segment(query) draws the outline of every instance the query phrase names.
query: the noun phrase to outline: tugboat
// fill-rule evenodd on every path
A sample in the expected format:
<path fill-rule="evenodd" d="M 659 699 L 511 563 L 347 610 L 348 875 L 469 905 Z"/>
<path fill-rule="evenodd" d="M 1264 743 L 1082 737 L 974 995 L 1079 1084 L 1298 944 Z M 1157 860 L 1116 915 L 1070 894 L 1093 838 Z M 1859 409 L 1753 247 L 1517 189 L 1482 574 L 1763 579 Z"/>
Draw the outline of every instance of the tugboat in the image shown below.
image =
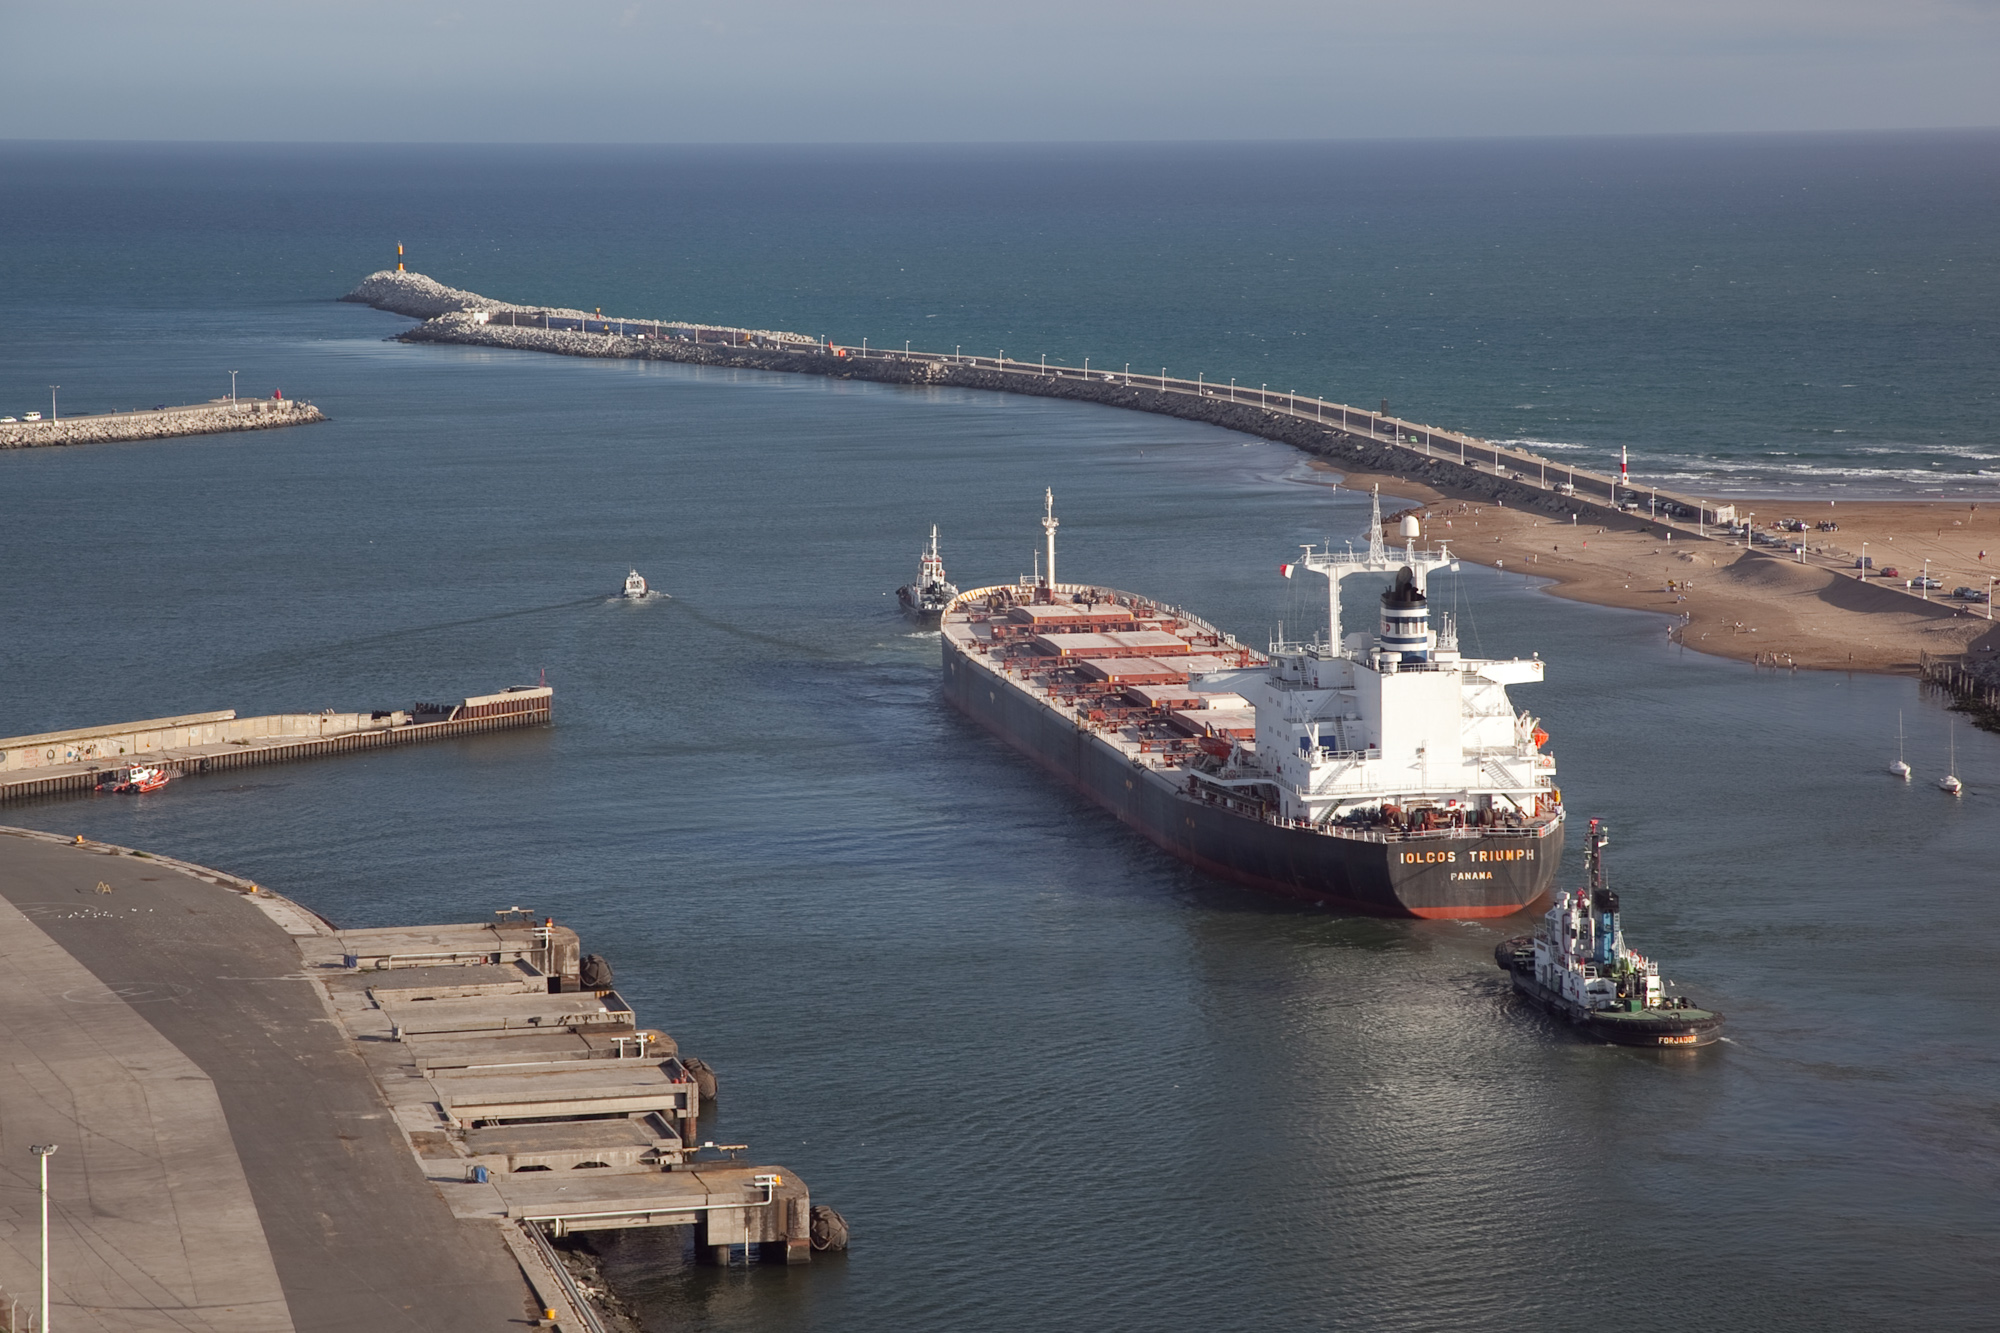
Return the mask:
<path fill-rule="evenodd" d="M 112 778 L 97 785 L 95 791 L 125 794 L 142 794 L 157 791 L 166 785 L 172 776 L 168 770 L 134 765 L 126 769 L 123 778 Z"/>
<path fill-rule="evenodd" d="M 959 594 L 958 588 L 947 580 L 946 572 L 938 550 L 938 528 L 933 524 L 928 548 L 921 553 L 919 578 L 915 583 L 901 587 L 896 592 L 904 612 L 925 621 L 936 622 L 944 611 Z"/>
<path fill-rule="evenodd" d="M 1594 818 L 1588 828 L 1589 889 L 1559 893 L 1536 934 L 1504 940 L 1495 950 L 1497 964 L 1510 973 L 1515 989 L 1547 1010 L 1570 1020 L 1602 1040 L 1624 1045 L 1652 1047 L 1700 1047 L 1717 1041 L 1724 1016 L 1694 1006 L 1686 997 L 1665 995 L 1657 963 L 1624 946 L 1617 894 L 1607 887 L 1601 849 L 1608 843 L 1608 827 Z"/>

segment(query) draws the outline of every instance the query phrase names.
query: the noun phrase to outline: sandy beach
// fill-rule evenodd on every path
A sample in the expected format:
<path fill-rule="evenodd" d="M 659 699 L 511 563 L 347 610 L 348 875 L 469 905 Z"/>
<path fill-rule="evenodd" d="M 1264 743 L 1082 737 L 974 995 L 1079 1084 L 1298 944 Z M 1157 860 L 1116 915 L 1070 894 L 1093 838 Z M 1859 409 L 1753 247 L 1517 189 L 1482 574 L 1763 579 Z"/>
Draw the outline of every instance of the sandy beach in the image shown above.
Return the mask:
<path fill-rule="evenodd" d="M 1988 621 L 1988 603 L 1954 601 L 1949 594 L 1961 585 L 1985 592 L 2000 570 L 2000 503 L 1900 501 L 1744 501 L 1738 508 L 1784 544 L 1746 548 L 1743 538 L 1704 537 L 1687 525 L 1654 523 L 1639 515 L 1622 527 L 1601 523 L 1569 523 L 1483 501 L 1452 498 L 1399 477 L 1343 473 L 1340 485 L 1362 489 L 1379 482 L 1385 492 L 1419 503 L 1397 506 L 1389 526 L 1405 511 L 1419 515 L 1426 541 L 1446 540 L 1463 559 L 1554 581 L 1548 591 L 1583 602 L 1659 612 L 1688 648 L 1784 668 L 1913 673 L 1923 655 L 1971 653 L 1976 661 L 2000 650 L 2000 623 Z M 1924 573 L 1925 563 L 1942 588 L 1924 594 L 1902 585 Z M 1866 581 L 1856 577 L 1864 542 L 1874 570 Z M 1776 531 L 1775 521 L 1803 520 L 1804 534 Z M 1837 531 L 1820 531 L 1819 522 L 1837 523 Z M 1804 544 L 1804 561 L 1789 547 Z"/>

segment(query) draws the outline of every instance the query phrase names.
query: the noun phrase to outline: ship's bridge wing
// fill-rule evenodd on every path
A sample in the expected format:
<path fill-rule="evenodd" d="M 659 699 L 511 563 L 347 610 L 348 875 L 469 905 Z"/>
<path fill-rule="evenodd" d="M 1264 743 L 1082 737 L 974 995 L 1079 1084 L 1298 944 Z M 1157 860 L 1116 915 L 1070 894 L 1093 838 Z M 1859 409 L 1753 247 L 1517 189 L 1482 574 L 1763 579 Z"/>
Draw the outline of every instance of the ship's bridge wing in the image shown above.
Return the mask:
<path fill-rule="evenodd" d="M 1541 682 L 1544 678 L 1544 663 L 1539 658 L 1481 662 L 1466 664 L 1479 676 L 1500 685 L 1510 685 Z"/>

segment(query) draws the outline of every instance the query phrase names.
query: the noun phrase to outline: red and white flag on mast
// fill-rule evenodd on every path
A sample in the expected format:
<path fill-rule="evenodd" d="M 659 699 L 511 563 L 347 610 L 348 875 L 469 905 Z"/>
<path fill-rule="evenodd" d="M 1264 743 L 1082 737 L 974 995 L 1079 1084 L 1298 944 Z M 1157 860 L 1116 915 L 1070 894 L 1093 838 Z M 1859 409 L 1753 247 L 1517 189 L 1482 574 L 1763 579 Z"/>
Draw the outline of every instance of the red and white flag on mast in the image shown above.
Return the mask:
<path fill-rule="evenodd" d="M 1279 566 L 1281 574 L 1288 579 L 1293 577 L 1294 573 L 1298 566 L 1296 564 L 1286 563 Z"/>

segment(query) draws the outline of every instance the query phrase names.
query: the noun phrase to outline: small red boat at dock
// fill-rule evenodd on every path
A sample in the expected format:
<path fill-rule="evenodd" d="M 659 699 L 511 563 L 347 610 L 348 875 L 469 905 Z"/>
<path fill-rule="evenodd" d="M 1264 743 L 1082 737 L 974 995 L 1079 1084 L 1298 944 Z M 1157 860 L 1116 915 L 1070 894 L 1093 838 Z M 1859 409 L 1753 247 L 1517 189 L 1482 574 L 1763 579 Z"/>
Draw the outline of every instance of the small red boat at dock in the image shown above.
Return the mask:
<path fill-rule="evenodd" d="M 110 779 L 97 785 L 96 791 L 125 794 L 143 794 L 159 790 L 171 780 L 172 775 L 170 770 L 134 765 L 124 771 L 124 776 Z"/>

